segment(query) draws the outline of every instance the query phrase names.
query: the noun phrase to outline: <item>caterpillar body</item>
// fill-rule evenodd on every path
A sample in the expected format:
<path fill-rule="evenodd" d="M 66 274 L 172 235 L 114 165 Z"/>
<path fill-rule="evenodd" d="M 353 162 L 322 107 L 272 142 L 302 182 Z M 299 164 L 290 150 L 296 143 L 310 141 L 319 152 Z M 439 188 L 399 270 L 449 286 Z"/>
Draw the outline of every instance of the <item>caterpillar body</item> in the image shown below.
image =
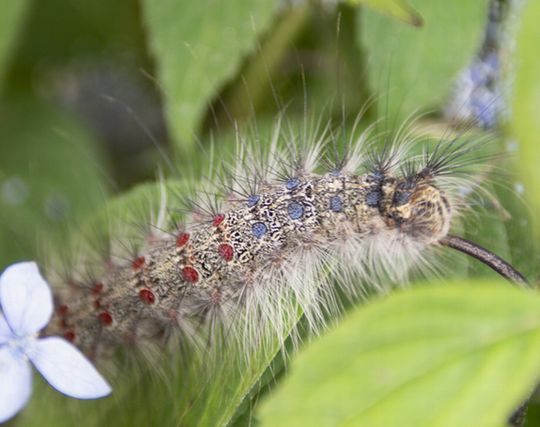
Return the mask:
<path fill-rule="evenodd" d="M 109 266 L 97 279 L 78 287 L 69 287 L 58 295 L 56 316 L 47 333 L 63 335 L 89 354 L 99 354 L 120 344 L 133 343 L 159 334 L 175 325 L 192 336 L 200 324 L 224 324 L 249 346 L 258 341 L 259 328 L 281 329 L 283 320 L 299 305 L 314 330 L 324 321 L 324 312 L 339 311 L 334 282 L 350 296 L 355 297 L 364 292 L 366 283 L 379 290 L 387 290 L 389 283 L 404 281 L 406 271 L 425 262 L 426 249 L 437 247 L 440 240 L 446 236 L 461 207 L 459 192 L 469 192 L 475 183 L 456 178 L 477 145 L 461 139 L 441 140 L 430 153 L 412 157 L 408 148 L 415 139 L 406 132 L 378 152 L 370 146 L 368 128 L 344 155 L 325 171 L 320 171 L 325 135 L 305 140 L 306 149 L 295 149 L 279 155 L 275 145 L 280 133 L 277 129 L 264 173 L 258 167 L 261 154 L 240 154 L 233 177 L 220 193 L 227 192 L 224 203 L 217 201 L 206 191 L 198 191 L 202 196 L 190 202 L 193 220 L 189 224 L 153 233 L 152 239 L 131 261 Z M 232 325 L 239 316 L 259 326 L 240 331 Z M 251 152 L 240 148 L 240 153 Z"/>

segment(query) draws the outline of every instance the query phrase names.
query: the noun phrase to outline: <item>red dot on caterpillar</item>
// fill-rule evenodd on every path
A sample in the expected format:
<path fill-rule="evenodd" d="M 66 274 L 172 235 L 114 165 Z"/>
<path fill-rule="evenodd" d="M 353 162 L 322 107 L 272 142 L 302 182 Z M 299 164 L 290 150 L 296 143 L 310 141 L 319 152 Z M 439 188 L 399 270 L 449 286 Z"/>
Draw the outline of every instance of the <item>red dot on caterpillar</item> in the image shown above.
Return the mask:
<path fill-rule="evenodd" d="M 188 234 L 190 233 L 182 233 L 178 235 L 176 239 L 176 245 L 177 247 L 181 247 L 185 245 L 189 240 L 190 235 Z"/>
<path fill-rule="evenodd" d="M 194 268 L 190 266 L 187 266 L 183 268 L 182 272 L 184 280 L 191 283 L 196 283 L 199 279 L 199 275 L 198 271 Z"/>
<path fill-rule="evenodd" d="M 145 263 L 145 257 L 143 256 L 139 256 L 132 262 L 132 266 L 134 270 L 138 270 L 142 268 Z"/>
<path fill-rule="evenodd" d="M 101 298 L 100 300 L 99 298 L 94 301 L 94 308 L 97 309 L 101 308 Z"/>
<path fill-rule="evenodd" d="M 57 314 L 60 316 L 65 317 L 68 313 L 69 309 L 67 305 L 63 304 L 57 308 Z"/>
<path fill-rule="evenodd" d="M 92 294 L 97 295 L 101 293 L 103 291 L 104 287 L 103 283 L 99 282 L 97 283 L 96 283 L 92 289 Z"/>
<path fill-rule="evenodd" d="M 228 244 L 220 244 L 218 247 L 218 254 L 219 254 L 221 258 L 228 262 L 232 260 L 234 255 L 234 250 L 232 246 Z"/>
<path fill-rule="evenodd" d="M 109 326 L 112 324 L 113 320 L 113 319 L 112 315 L 108 312 L 107 311 L 103 311 L 98 315 L 98 319 L 102 326 Z"/>
<path fill-rule="evenodd" d="M 155 296 L 153 292 L 151 290 L 147 289 L 143 289 L 139 292 L 139 296 L 140 300 L 149 305 L 153 304 L 155 301 Z"/>
<path fill-rule="evenodd" d="M 65 339 L 70 342 L 74 342 L 76 337 L 74 331 L 70 330 L 71 331 L 66 331 L 63 336 L 64 336 Z"/>
<path fill-rule="evenodd" d="M 214 227 L 218 227 L 223 221 L 225 217 L 225 215 L 223 214 L 218 214 L 214 216 L 213 221 L 212 223 Z"/>

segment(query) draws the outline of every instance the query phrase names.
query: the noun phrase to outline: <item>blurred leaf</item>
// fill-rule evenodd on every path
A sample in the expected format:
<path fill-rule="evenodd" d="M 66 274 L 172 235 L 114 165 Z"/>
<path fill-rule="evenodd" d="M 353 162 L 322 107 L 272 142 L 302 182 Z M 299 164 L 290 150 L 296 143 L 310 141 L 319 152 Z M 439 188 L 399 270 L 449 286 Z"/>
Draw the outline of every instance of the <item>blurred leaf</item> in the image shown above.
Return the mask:
<path fill-rule="evenodd" d="M 289 375 L 273 397 L 262 403 L 260 412 L 263 426 L 349 425 L 382 427 L 399 425 L 404 427 L 439 426 L 500 426 L 534 387 L 540 374 L 540 296 L 533 292 L 502 285 L 469 280 L 467 285 L 457 283 L 435 287 L 420 287 L 400 292 L 358 309 L 335 330 L 311 346 L 292 363 Z"/>
<path fill-rule="evenodd" d="M 540 3 L 536 1 L 527 2 L 522 13 L 523 19 L 517 42 L 518 46 L 516 56 L 517 66 L 514 98 L 512 107 L 513 111 L 511 122 L 512 129 L 519 145 L 520 155 L 519 171 L 523 180 L 527 198 L 531 203 L 534 210 L 533 216 L 536 226 L 536 238 L 540 237 L 540 144 L 538 138 L 540 134 L 540 58 L 538 54 L 538 45 L 540 41 Z"/>
<path fill-rule="evenodd" d="M 26 0 L 0 0 L 0 76 L 0 89 L 4 77 L 6 64 L 12 51 L 17 36 L 26 13 L 27 7 L 29 2 Z"/>
<path fill-rule="evenodd" d="M 458 73 L 473 57 L 480 44 L 487 8 L 487 1 L 456 0 L 451 2 L 444 0 L 417 0 L 411 2 L 424 18 L 424 25 L 420 28 L 413 28 L 391 20 L 370 10 L 363 10 L 361 14 L 361 35 L 360 40 L 367 52 L 367 69 L 372 90 L 379 96 L 382 114 L 390 116 L 388 126 L 392 127 L 404 117 L 414 112 L 424 112 L 441 107 L 449 95 L 454 80 Z"/>
<path fill-rule="evenodd" d="M 0 107 L 0 137 L 3 142 L 3 149 L 0 163 L 0 267 L 23 258 L 37 257 L 40 244 L 46 243 L 45 250 L 49 252 L 53 237 L 60 238 L 65 233 L 69 223 L 100 206 L 104 202 L 107 191 L 105 170 L 97 145 L 86 129 L 70 115 L 47 104 L 33 104 L 21 102 Z"/>
<path fill-rule="evenodd" d="M 382 13 L 400 20 L 414 26 L 421 26 L 423 22 L 422 16 L 405 0 L 347 0 L 348 4 L 354 5 L 363 4 Z"/>
<path fill-rule="evenodd" d="M 164 93 L 167 119 L 176 146 L 181 149 L 190 148 L 196 139 L 200 123 L 204 116 L 206 108 L 220 87 L 236 73 L 243 58 L 255 48 L 258 35 L 266 30 L 271 20 L 276 4 L 275 0 L 232 0 L 225 2 L 217 0 L 207 0 L 184 2 L 173 0 L 143 0 L 143 10 L 151 47 L 157 66 L 157 74 Z"/>

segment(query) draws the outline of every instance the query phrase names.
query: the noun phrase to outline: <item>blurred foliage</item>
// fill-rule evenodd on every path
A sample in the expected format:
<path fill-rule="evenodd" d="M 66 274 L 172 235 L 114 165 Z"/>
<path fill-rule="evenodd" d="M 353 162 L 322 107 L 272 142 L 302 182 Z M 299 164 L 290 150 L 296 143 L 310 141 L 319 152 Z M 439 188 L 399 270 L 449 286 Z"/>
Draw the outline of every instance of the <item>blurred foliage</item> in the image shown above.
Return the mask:
<path fill-rule="evenodd" d="M 370 7 L 377 11 L 389 16 L 394 17 L 407 23 L 414 26 L 419 26 L 423 25 L 424 21 L 421 15 L 412 7 L 408 4 L 406 0 L 348 0 L 348 3 L 352 5 L 357 5 L 362 4 Z"/>
<path fill-rule="evenodd" d="M 17 39 L 18 32 L 21 26 L 21 21 L 24 19 L 27 8 L 29 2 L 22 0 L 18 1 L 2 0 L 0 3 L 0 9 L 2 12 L 0 15 L 0 79 L 3 79 L 6 68 L 5 64 L 9 59 L 10 54 L 13 49 Z M 0 90 L 2 86 L 0 85 Z"/>
<path fill-rule="evenodd" d="M 540 84 L 540 59 L 535 47 L 540 39 L 540 28 L 538 24 L 540 17 L 540 4 L 536 2 L 528 2 L 524 8 L 523 15 L 523 24 L 519 32 L 516 59 L 516 77 L 514 101 L 512 107 L 514 111 L 512 124 L 514 134 L 520 146 L 520 168 L 528 200 L 532 205 L 534 212 L 539 212 L 540 208 L 540 145 L 537 140 L 540 133 Z M 540 236 L 540 229 L 537 215 L 534 215 L 536 227 L 536 238 Z"/>
<path fill-rule="evenodd" d="M 399 22 L 393 22 L 368 10 L 361 15 L 359 42 L 364 45 L 367 53 L 367 72 L 373 92 L 383 97 L 380 104 L 386 117 L 394 126 L 412 113 L 425 113 L 439 110 L 448 98 L 456 75 L 471 59 L 478 48 L 482 36 L 488 0 L 477 1 L 459 0 L 448 2 L 425 0 L 417 0 L 411 3 L 422 13 L 424 23 L 421 29 L 403 25 Z"/>
<path fill-rule="evenodd" d="M 3 265 L 22 259 L 36 258 L 41 249 L 47 253 L 54 245 L 52 239 L 59 244 L 68 231 L 66 224 L 81 218 L 102 204 L 107 192 L 106 176 L 103 169 L 106 165 L 92 134 L 80 124 L 80 120 L 59 107 L 35 101 L 31 102 L 12 103 L 0 106 L 0 126 L 4 149 L 2 154 L 0 170 L 0 255 Z"/>
<path fill-rule="evenodd" d="M 109 229 L 121 223 L 147 222 L 157 206 L 161 185 L 152 182 L 127 191 L 139 182 L 152 181 L 160 167 L 173 194 L 183 193 L 186 179 L 205 171 L 210 158 L 224 160 L 233 152 L 237 128 L 267 144 L 276 112 L 285 111 L 289 126 L 301 126 L 307 114 L 349 127 L 367 101 L 375 99 L 360 127 L 379 119 L 385 129 L 397 128 L 402 119 L 414 112 L 427 115 L 423 124 L 449 129 L 440 115 L 457 74 L 473 57 L 481 42 L 488 2 L 429 0 L 349 0 L 335 5 L 330 2 L 302 1 L 126 0 L 89 2 L 84 0 L 0 1 L 0 136 L 4 150 L 0 159 L 0 258 L 2 267 L 16 260 L 69 255 L 71 237 L 106 238 Z M 377 393 L 390 392 L 362 417 L 376 416 L 380 426 L 393 425 L 398 417 L 406 425 L 436 425 L 419 418 L 439 410 L 439 425 L 499 425 L 539 377 L 537 295 L 484 283 L 495 279 L 492 271 L 456 253 L 443 259 L 445 271 L 462 285 L 404 291 L 365 307 L 357 307 L 346 322 L 295 360 L 288 375 L 279 344 L 289 330 L 247 361 L 238 347 L 221 347 L 205 357 L 189 349 L 166 351 L 160 361 L 142 367 L 126 354 L 122 369 L 112 375 L 115 392 L 112 398 L 94 402 L 69 401 L 38 381 L 31 404 L 12 425 L 152 425 L 175 426 L 252 425 L 257 419 L 259 398 L 284 377 L 284 385 L 260 412 L 264 424 L 319 423 L 318 414 L 346 418 L 350 425 L 370 425 L 372 418 L 349 419 Z M 535 281 L 540 270 L 538 246 L 531 230 L 540 204 L 538 167 L 540 155 L 536 140 L 539 108 L 538 3 L 529 1 L 520 32 L 515 64 L 516 88 L 510 125 L 512 139 L 503 131 L 495 143 L 499 151 L 520 156 L 497 160 L 492 176 L 481 178 L 490 194 L 470 201 L 475 213 L 456 224 L 454 232 L 477 241 L 507 259 Z M 400 388 L 391 375 L 418 373 L 405 362 L 448 363 L 407 388 Z M 531 425 L 540 418 L 540 402 L 533 396 L 530 412 Z M 372 377 L 383 370 L 384 382 Z M 523 187 L 530 209 L 520 194 Z"/>

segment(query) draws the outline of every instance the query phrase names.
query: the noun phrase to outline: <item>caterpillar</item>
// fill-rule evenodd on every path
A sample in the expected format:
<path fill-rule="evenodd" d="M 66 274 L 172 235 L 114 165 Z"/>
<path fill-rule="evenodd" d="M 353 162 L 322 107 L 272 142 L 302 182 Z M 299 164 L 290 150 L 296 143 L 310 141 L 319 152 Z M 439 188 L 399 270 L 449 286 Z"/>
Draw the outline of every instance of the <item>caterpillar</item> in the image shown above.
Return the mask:
<path fill-rule="evenodd" d="M 257 335 L 269 328 L 282 329 L 282 319 L 290 318 L 298 304 L 313 330 L 324 323 L 324 311 L 339 312 L 339 303 L 334 282 L 349 298 L 358 298 L 371 286 L 383 292 L 389 290 L 389 284 L 404 282 L 408 269 L 430 265 L 428 254 L 444 245 L 466 252 L 489 264 L 510 279 L 522 282 L 526 280 L 504 262 L 473 245 L 448 234 L 452 224 L 466 205 L 460 195 L 474 190 L 478 183 L 461 175 L 475 163 L 482 138 L 475 141 L 460 135 L 448 140 L 443 138 L 429 149 L 429 138 L 417 135 L 406 125 L 393 137 L 376 134 L 373 125 L 350 139 L 344 153 L 339 155 L 338 138 L 330 128 L 307 133 L 284 132 L 279 119 L 267 154 L 262 153 L 239 136 L 240 142 L 234 166 L 218 175 L 230 177 L 220 188 L 198 188 L 196 197 L 186 202 L 192 218 L 185 224 L 166 229 L 161 224 L 143 248 L 128 262 L 110 263 L 101 274 L 76 286 L 70 286 L 58 295 L 56 315 L 46 333 L 62 335 L 92 356 L 106 353 L 117 346 L 162 336 L 167 329 L 177 327 L 189 337 L 202 326 L 226 325 L 226 330 L 238 333 L 236 338 L 249 346 L 258 342 Z M 411 152 L 414 141 L 424 139 L 424 153 L 416 155 Z M 233 323 L 240 317 L 252 328 L 250 333 Z M 379 150 L 374 142 L 382 138 L 388 139 Z M 325 154 L 325 143 L 332 149 Z M 158 217 L 166 215 L 164 207 Z"/>
<path fill-rule="evenodd" d="M 120 346 L 129 350 L 156 343 L 159 351 L 168 344 L 196 346 L 206 352 L 209 339 L 213 344 L 212 357 L 221 357 L 222 339 L 238 343 L 247 360 L 260 349 L 270 347 L 272 337 L 277 337 L 283 347 L 286 337 L 295 337 L 299 316 L 308 324 L 310 331 L 316 332 L 343 311 L 344 299 L 355 301 L 372 292 L 388 292 L 392 286 L 405 284 L 410 270 L 438 270 L 432 258 L 450 247 L 479 259 L 512 281 L 524 283 L 526 279 L 500 258 L 474 244 L 449 233 L 460 217 L 474 213 L 468 195 L 480 188 L 491 154 L 482 154 L 492 136 L 467 135 L 460 131 L 437 139 L 419 132 L 415 122 L 407 121 L 394 134 L 379 131 L 377 123 L 350 135 L 317 122 L 299 131 L 289 126 L 282 112 L 269 141 L 260 141 L 260 135 L 246 135 L 237 130 L 238 145 L 230 166 L 219 166 L 197 186 L 178 195 L 163 187 L 162 201 L 155 220 L 145 226 L 145 243 L 134 250 L 107 251 L 98 262 L 76 259 L 68 276 L 56 278 L 56 313 L 45 334 L 64 336 L 91 357 L 102 360 Z M 185 199 L 182 211 L 188 216 L 179 223 L 174 209 L 179 199 Z M 214 380 L 209 372 L 199 380 L 204 383 Z M 488 113 L 489 104 L 473 114 Z M 204 361 L 196 369 L 208 367 Z"/>
<path fill-rule="evenodd" d="M 488 158 L 479 153 L 489 136 L 444 135 L 439 141 L 416 132 L 413 121 L 407 121 L 393 136 L 386 132 L 376 132 L 377 122 L 359 133 L 354 130 L 343 148 L 338 142 L 345 135 L 338 135 L 330 125 L 321 130 L 320 122 L 308 133 L 306 124 L 303 131 L 298 132 L 286 126 L 283 113 L 278 119 L 267 152 L 237 131 L 237 154 L 229 166 L 206 178 L 210 184 L 192 189 L 193 197 L 185 197 L 184 209 L 192 219 L 181 224 L 174 223 L 165 203 L 170 194 L 164 194 L 158 218 L 145 244 L 128 260 L 117 263 L 109 253 L 96 271 L 72 273 L 68 281 L 72 285 L 58 290 L 56 315 L 46 333 L 63 335 L 93 357 L 119 346 L 161 336 L 171 329 L 178 328 L 188 337 L 200 335 L 200 325 L 223 325 L 248 347 L 258 342 L 257 335 L 266 328 L 283 331 L 282 320 L 299 307 L 313 330 L 324 324 L 325 312 L 340 312 L 338 289 L 354 300 L 372 289 L 387 291 L 392 283 L 404 283 L 408 270 L 433 268 L 431 256 L 445 246 L 471 255 L 514 282 L 525 283 L 524 277 L 501 259 L 475 244 L 449 234 L 451 227 L 470 206 L 463 197 L 480 187 L 479 171 Z M 485 128 L 493 127 L 502 107 L 500 95 L 492 94 L 489 100 L 475 94 L 499 79 L 497 63 L 501 44 L 493 29 L 503 21 L 503 2 L 495 0 L 490 3 L 490 13 L 484 40 L 477 59 L 458 77 L 457 90 L 446 111 L 451 121 L 475 123 Z M 467 83 L 469 89 L 463 90 L 463 79 L 477 74 L 477 67 L 489 68 L 488 77 Z M 424 154 L 415 154 L 417 142 L 422 142 Z M 246 322 L 242 328 L 234 325 L 239 318 Z"/>

